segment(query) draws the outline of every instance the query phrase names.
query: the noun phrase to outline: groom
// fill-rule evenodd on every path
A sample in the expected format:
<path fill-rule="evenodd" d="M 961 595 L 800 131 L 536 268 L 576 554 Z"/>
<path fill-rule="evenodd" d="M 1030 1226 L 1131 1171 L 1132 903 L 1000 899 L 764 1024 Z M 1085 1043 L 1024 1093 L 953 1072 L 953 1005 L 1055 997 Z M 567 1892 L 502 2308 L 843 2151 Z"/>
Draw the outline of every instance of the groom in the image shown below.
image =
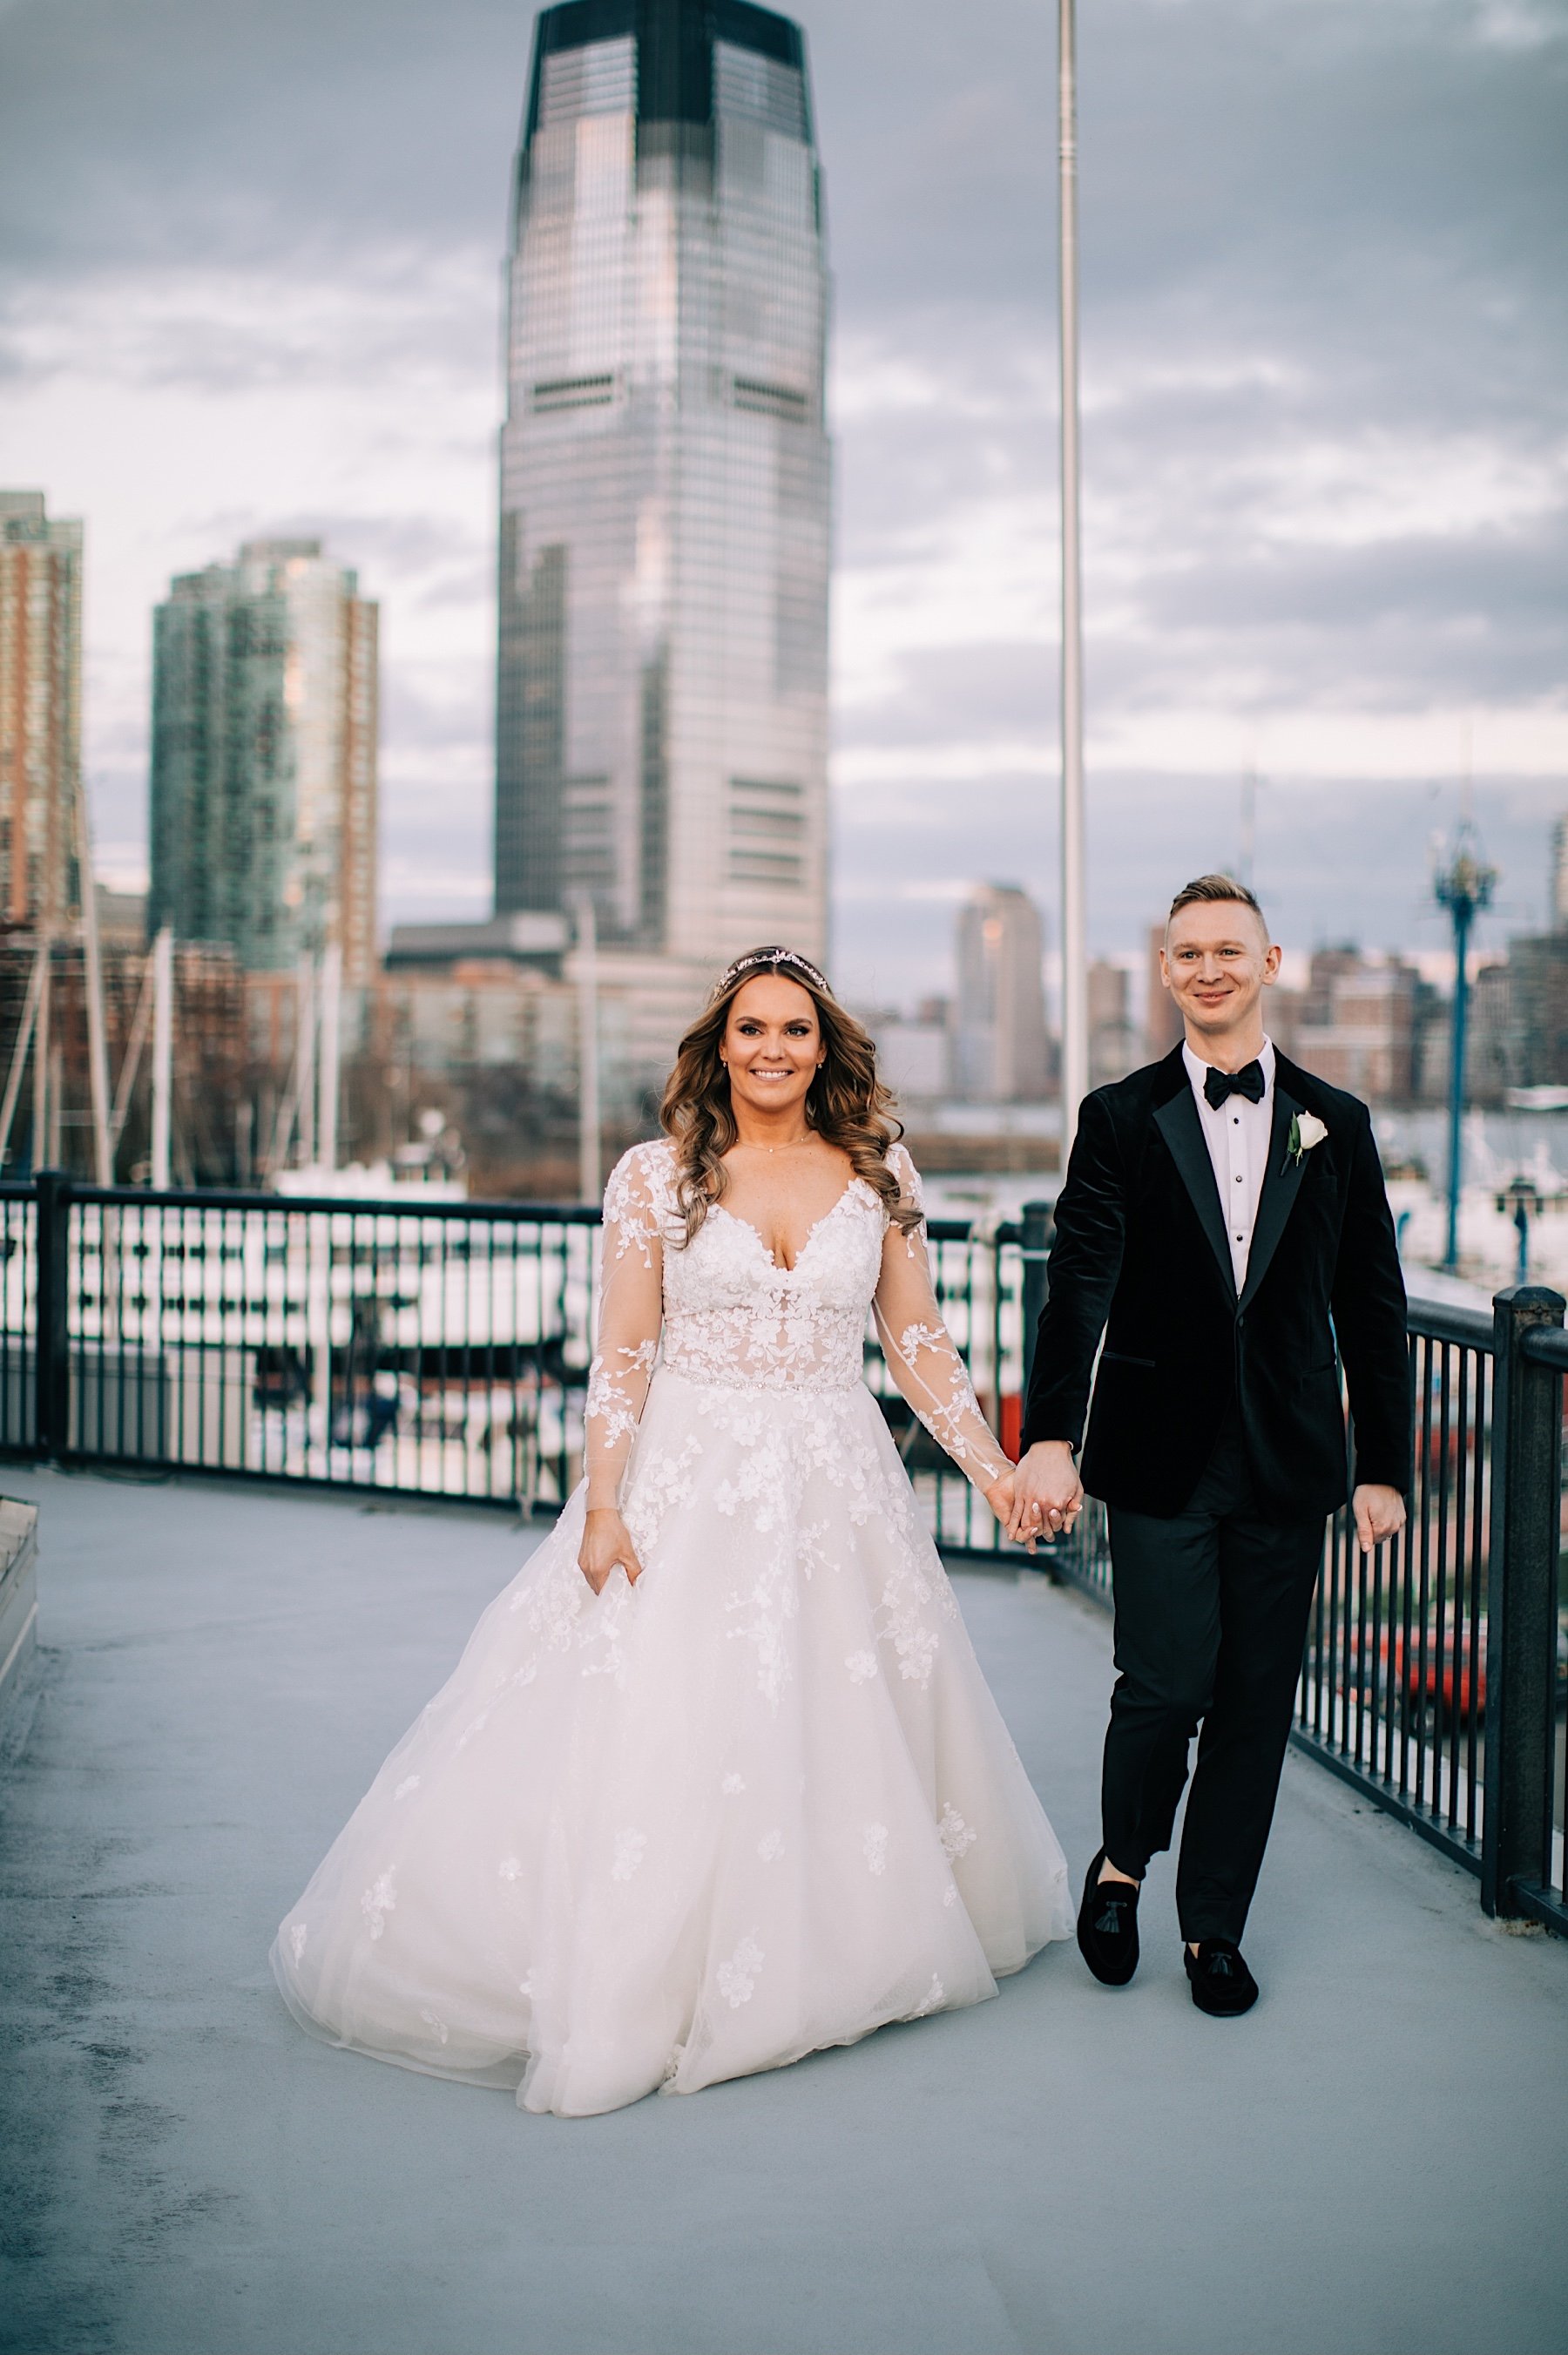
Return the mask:
<path fill-rule="evenodd" d="M 1089 1968 L 1106 1985 L 1126 1985 L 1138 1963 L 1137 1900 L 1150 1857 L 1168 1847 L 1193 1736 L 1201 1727 L 1176 1880 L 1185 1965 L 1198 2008 L 1221 2018 L 1247 2011 L 1259 1991 L 1239 1949 L 1275 1807 L 1327 1517 L 1347 1496 L 1347 1450 L 1339 1364 L 1347 1379 L 1354 1442 L 1353 1508 L 1359 1541 L 1368 1550 L 1403 1526 L 1412 1447 L 1403 1284 L 1367 1107 L 1278 1055 L 1263 1027 L 1263 998 L 1282 959 L 1250 890 L 1213 874 L 1188 884 L 1173 900 L 1161 956 L 1162 977 L 1181 1012 L 1186 1039 L 1165 1059 L 1086 1097 L 1061 1193 L 1028 1399 L 1010 1534 L 1022 1540 L 1072 1528 L 1086 1488 L 1108 1506 L 1117 1671 L 1103 1764 L 1103 1843 L 1090 1867 L 1077 1934 Z"/>

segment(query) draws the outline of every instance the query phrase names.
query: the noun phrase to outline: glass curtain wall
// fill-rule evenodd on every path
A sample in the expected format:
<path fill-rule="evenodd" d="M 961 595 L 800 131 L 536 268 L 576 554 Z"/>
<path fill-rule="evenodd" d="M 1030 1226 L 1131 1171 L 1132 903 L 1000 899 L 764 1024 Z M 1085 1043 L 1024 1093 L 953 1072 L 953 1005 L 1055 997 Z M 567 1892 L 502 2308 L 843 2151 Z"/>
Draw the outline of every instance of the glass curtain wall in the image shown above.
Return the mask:
<path fill-rule="evenodd" d="M 348 982 L 366 983 L 375 968 L 378 730 L 378 607 L 358 595 L 357 575 L 325 558 L 315 539 L 247 542 L 238 562 L 176 578 L 155 614 L 150 929 L 168 922 L 181 939 L 228 943 L 249 970 L 286 970 L 336 940 Z"/>
<path fill-rule="evenodd" d="M 508 413 L 502 438 L 496 869 L 497 911 L 569 909 L 590 894 L 603 940 L 709 963 L 761 939 L 782 938 L 820 955 L 826 930 L 826 737 L 830 477 L 823 405 L 827 278 L 804 41 L 792 22 L 737 0 L 575 0 L 540 14 L 517 174 L 509 277 Z"/>

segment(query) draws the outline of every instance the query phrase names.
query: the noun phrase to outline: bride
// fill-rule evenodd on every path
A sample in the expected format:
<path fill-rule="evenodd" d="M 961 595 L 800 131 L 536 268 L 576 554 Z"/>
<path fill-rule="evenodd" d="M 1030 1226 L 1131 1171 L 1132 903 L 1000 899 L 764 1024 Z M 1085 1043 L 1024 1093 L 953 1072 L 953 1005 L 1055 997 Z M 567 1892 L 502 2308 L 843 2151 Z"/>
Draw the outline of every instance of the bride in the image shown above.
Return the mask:
<path fill-rule="evenodd" d="M 605 1191 L 602 1309 L 587 1401 L 586 1478 L 526 1568 L 485 1613 L 455 1671 L 389 1758 L 280 1932 L 271 1959 L 298 2023 L 328 2041 L 412 2069 L 513 2090 L 525 2109 L 576 2116 L 783 2064 L 894 2021 L 976 2003 L 1072 1923 L 1062 1856 L 981 1674 L 897 1451 L 862 1376 L 868 1308 L 902 1396 L 1007 1523 L 1013 1470 L 986 1423 L 933 1295 L 915 1167 L 893 1135 L 871 1041 L 804 957 L 772 947 L 737 959 L 682 1043 L 662 1110 L 666 1138 L 626 1154 Z"/>

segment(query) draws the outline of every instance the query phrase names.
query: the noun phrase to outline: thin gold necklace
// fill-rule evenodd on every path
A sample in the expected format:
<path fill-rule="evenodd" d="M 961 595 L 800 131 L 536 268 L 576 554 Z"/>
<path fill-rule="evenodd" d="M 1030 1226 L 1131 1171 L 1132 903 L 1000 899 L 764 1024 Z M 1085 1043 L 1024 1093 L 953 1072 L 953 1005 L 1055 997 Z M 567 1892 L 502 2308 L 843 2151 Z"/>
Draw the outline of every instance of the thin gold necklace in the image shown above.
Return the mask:
<path fill-rule="evenodd" d="M 761 1149 L 772 1155 L 780 1150 L 788 1149 L 812 1140 L 816 1132 L 808 1129 L 796 1138 L 784 1140 L 778 1146 L 758 1144 L 749 1146 L 745 1140 L 740 1140 L 744 1149 Z"/>

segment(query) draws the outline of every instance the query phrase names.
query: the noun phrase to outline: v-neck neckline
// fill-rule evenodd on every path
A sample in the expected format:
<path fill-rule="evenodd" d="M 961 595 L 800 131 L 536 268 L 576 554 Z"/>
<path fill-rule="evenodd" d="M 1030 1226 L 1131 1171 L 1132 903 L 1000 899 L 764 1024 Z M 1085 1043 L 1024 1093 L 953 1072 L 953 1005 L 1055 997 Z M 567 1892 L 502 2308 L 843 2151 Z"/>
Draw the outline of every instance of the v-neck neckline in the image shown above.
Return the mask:
<path fill-rule="evenodd" d="M 865 1188 L 866 1181 L 857 1175 L 852 1176 L 834 1203 L 810 1225 L 801 1241 L 794 1263 L 781 1263 L 759 1230 L 752 1220 L 730 1210 L 721 1203 L 712 1205 L 710 1215 L 715 1212 L 751 1234 L 774 1273 L 788 1275 L 797 1273 L 811 1244 L 818 1233 L 838 1212 L 856 1190 Z"/>

